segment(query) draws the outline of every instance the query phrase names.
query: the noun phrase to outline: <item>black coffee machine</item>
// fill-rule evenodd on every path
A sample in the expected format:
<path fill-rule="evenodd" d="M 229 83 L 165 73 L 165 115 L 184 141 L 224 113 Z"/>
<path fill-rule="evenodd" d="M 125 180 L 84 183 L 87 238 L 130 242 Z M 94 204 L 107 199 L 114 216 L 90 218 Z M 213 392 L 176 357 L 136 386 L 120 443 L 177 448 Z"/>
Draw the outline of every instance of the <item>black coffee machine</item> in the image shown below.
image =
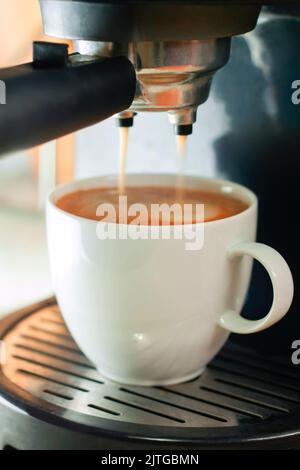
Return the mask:
<path fill-rule="evenodd" d="M 198 106 L 205 102 L 211 92 L 225 110 L 224 131 L 211 143 L 220 173 L 253 189 L 260 201 L 258 240 L 269 244 L 282 253 L 290 265 L 295 280 L 295 299 L 289 315 L 270 330 L 247 337 L 231 337 L 231 341 L 209 367 L 207 372 L 194 382 L 161 389 L 123 388 L 100 377 L 78 349 L 64 326 L 54 299 L 16 313 L 1 322 L 0 335 L 8 347 L 7 360 L 0 371 L 0 415 L 6 424 L 0 434 L 2 448 L 150 448 L 154 449 L 191 448 L 300 447 L 300 377 L 297 365 L 292 363 L 293 341 L 300 339 L 300 321 L 297 316 L 299 304 L 299 230 L 297 222 L 300 142 L 300 107 L 297 93 L 300 77 L 299 41 L 300 37 L 300 2 L 254 1 L 163 1 L 40 0 L 45 32 L 52 36 L 74 40 L 75 54 L 69 55 L 66 45 L 49 43 L 34 43 L 34 63 L 0 71 L 0 77 L 6 88 L 6 106 L 0 106 L 0 151 L 2 155 L 48 141 L 116 115 L 118 126 L 133 126 L 135 113 L 149 111 L 166 111 L 175 133 L 181 135 L 190 134 L 196 121 Z M 253 279 L 243 315 L 253 319 L 263 316 L 272 300 L 267 278 L 263 270 L 255 266 Z M 120 413 L 112 413 L 107 402 L 107 395 L 121 406 Z M 80 398 L 96 391 L 100 400 L 96 404 Z M 255 28 L 250 37 L 246 33 Z"/>

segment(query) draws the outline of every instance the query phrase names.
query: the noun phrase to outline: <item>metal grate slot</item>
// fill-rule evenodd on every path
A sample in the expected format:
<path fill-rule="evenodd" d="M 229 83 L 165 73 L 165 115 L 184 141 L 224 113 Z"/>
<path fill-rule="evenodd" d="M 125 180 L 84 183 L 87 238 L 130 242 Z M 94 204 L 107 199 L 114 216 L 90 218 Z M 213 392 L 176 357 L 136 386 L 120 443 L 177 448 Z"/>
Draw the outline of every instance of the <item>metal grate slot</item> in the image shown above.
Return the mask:
<path fill-rule="evenodd" d="M 69 370 L 59 368 L 43 362 L 28 358 L 17 355 L 16 355 L 11 356 L 15 359 L 18 359 L 22 361 L 40 366 L 44 367 L 51 370 L 63 373 L 64 374 L 76 377 L 85 380 L 100 384 L 104 384 L 104 381 L 92 378 L 92 377 L 87 376 L 79 374 Z"/>
<path fill-rule="evenodd" d="M 31 330 L 43 333 L 63 339 L 71 342 L 74 343 L 73 339 L 67 334 L 63 333 L 57 332 L 52 331 L 45 328 L 39 327 L 34 325 L 30 325 L 29 327 Z"/>
<path fill-rule="evenodd" d="M 53 378 L 48 377 L 44 375 L 41 375 L 35 372 L 29 371 L 22 369 L 18 369 L 17 372 L 26 375 L 39 379 L 51 382 L 52 383 L 63 386 L 83 392 L 89 392 L 89 390 L 82 387 L 77 386 L 66 383 Z"/>
<path fill-rule="evenodd" d="M 96 410 L 116 416 L 120 416 L 120 413 L 114 411 L 109 409 L 92 404 L 88 404 L 88 407 L 93 409 Z"/>
<path fill-rule="evenodd" d="M 218 390 L 218 389 L 212 387 L 202 386 L 201 385 L 201 389 L 221 396 L 230 398 L 237 399 L 242 402 L 249 404 L 254 404 L 264 407 L 262 408 L 273 410 L 284 413 L 288 413 L 290 411 L 286 408 L 283 408 L 279 406 L 264 403 L 260 403 L 257 399 L 246 398 L 236 394 Z"/>
<path fill-rule="evenodd" d="M 58 326 L 65 327 L 65 325 L 63 321 L 58 320 L 45 317 L 42 317 L 40 320 L 41 323 L 46 323 L 53 324 Z"/>
<path fill-rule="evenodd" d="M 86 367 L 84 368 L 95 370 L 95 367 L 93 366 L 85 360 L 83 361 L 85 362 L 80 362 L 69 358 L 60 356 L 44 350 L 34 348 L 27 345 L 22 344 L 18 343 L 15 343 L 14 346 L 18 349 L 31 352 L 36 353 L 40 355 L 46 356 L 50 358 L 56 359 L 68 364 L 68 363 L 77 366 L 82 367 Z"/>
<path fill-rule="evenodd" d="M 238 382 L 236 383 L 232 381 L 224 379 L 219 378 L 215 378 L 215 381 L 226 385 L 230 385 L 232 387 L 247 391 L 261 393 L 264 397 L 280 398 L 287 402 L 295 403 L 296 404 L 300 404 L 300 399 L 289 397 L 285 395 L 283 395 L 274 391 L 268 391 L 262 390 L 258 387 L 247 385 L 243 385 Z"/>
<path fill-rule="evenodd" d="M 44 315 L 45 316 L 39 316 L 39 317 L 36 323 L 36 326 L 40 328 L 50 329 L 51 331 L 56 333 L 65 335 L 69 338 L 69 332 L 67 328 L 65 323 L 61 319 L 57 317 L 52 319 Z"/>
<path fill-rule="evenodd" d="M 164 400 L 156 398 L 152 396 L 151 396 L 128 389 L 124 388 L 120 388 L 120 391 L 123 391 L 134 396 L 140 397 L 145 399 L 170 406 L 176 409 L 183 410 L 192 413 L 211 419 L 211 420 L 226 423 L 228 420 L 219 416 L 199 411 L 194 408 L 190 408 L 182 406 L 181 405 L 172 403 L 171 400 Z"/>
<path fill-rule="evenodd" d="M 273 376 L 266 376 L 266 374 L 260 374 L 252 370 L 252 371 L 245 367 L 233 367 L 226 363 L 220 359 L 215 359 L 211 365 L 210 363 L 210 369 L 213 370 L 223 372 L 227 372 L 235 376 L 240 377 L 244 377 L 248 379 L 252 379 L 258 382 L 269 385 L 274 386 L 281 387 L 284 389 L 293 391 L 300 392 L 299 388 L 286 382 L 281 381 L 279 384 L 277 380 L 273 380 Z"/>
<path fill-rule="evenodd" d="M 222 355 L 229 353 L 234 354 L 234 355 L 245 359 L 249 358 L 255 361 L 261 361 L 261 356 L 255 351 L 251 350 L 251 351 L 240 347 L 240 346 L 233 343 L 227 343 L 222 351 Z M 294 366 L 290 362 L 290 357 L 278 357 L 274 356 L 272 357 L 264 356 L 264 362 L 266 365 L 275 366 L 276 370 L 281 368 L 288 369 L 294 372 Z"/>
<path fill-rule="evenodd" d="M 175 395 L 195 400 L 208 405 L 212 405 L 224 410 L 232 412 L 245 417 L 250 418 L 263 419 L 263 416 L 261 414 L 247 410 L 238 406 L 231 406 L 219 400 L 215 401 L 211 399 L 210 400 L 193 395 L 162 387 L 159 389 L 164 390 Z"/>
<path fill-rule="evenodd" d="M 284 378 L 300 381 L 299 375 L 295 371 L 287 372 L 285 367 L 285 372 L 278 367 L 269 364 L 265 366 L 258 362 L 254 359 L 249 356 L 243 359 L 236 358 L 236 354 L 234 354 L 228 351 L 224 351 L 222 354 L 222 359 L 231 363 L 231 364 L 235 364 L 244 366 L 246 365 L 251 368 L 261 371 L 274 374 L 280 381 Z M 299 390 L 300 388 L 300 382 L 299 384 Z"/>
<path fill-rule="evenodd" d="M 61 398 L 61 399 L 70 401 L 73 400 L 73 397 L 72 397 L 55 392 L 47 389 L 46 388 L 43 392 L 56 397 Z"/>
<path fill-rule="evenodd" d="M 66 346 L 63 344 L 58 343 L 51 341 L 43 339 L 30 335 L 25 334 L 21 334 L 20 337 L 24 339 L 32 341 L 40 344 L 41 345 L 45 345 L 53 347 L 57 349 L 58 349 L 80 355 L 80 356 L 84 356 L 82 352 L 78 349 Z"/>
<path fill-rule="evenodd" d="M 135 404 L 118 399 L 113 397 L 105 396 L 104 398 L 107 400 L 126 406 L 154 415 L 179 423 L 185 423 L 185 420 L 172 416 L 167 415 L 158 411 L 155 411 L 145 407 Z"/>
<path fill-rule="evenodd" d="M 215 379 L 227 380 L 236 384 L 240 384 L 246 387 L 252 387 L 256 390 L 265 393 L 272 392 L 270 393 L 275 393 L 284 400 L 291 399 L 300 400 L 300 391 L 298 390 L 290 389 L 288 385 L 284 381 L 281 385 L 273 384 L 271 379 L 270 381 L 258 378 L 254 375 L 253 377 L 247 374 L 240 373 L 236 373 L 232 371 L 228 368 L 226 371 L 222 368 L 217 368 L 211 365 L 210 370 L 214 373 Z"/>

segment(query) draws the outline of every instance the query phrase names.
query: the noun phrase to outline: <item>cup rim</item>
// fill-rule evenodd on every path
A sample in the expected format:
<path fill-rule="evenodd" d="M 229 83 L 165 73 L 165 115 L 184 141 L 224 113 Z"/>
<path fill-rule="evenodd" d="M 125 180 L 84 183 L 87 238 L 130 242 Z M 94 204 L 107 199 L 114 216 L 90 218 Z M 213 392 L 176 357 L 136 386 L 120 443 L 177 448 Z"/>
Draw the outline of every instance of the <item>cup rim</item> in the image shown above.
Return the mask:
<path fill-rule="evenodd" d="M 55 198 L 81 189 L 92 189 L 100 180 L 108 180 L 114 182 L 115 186 L 118 182 L 118 176 L 115 174 L 101 175 L 75 180 L 71 182 L 60 184 L 50 191 L 47 198 L 47 207 L 50 207 L 58 212 L 71 219 L 87 223 L 95 224 L 104 223 L 108 225 L 128 226 L 128 224 L 116 224 L 116 222 L 103 222 L 99 220 L 90 219 L 77 215 L 71 213 L 57 207 Z M 215 225 L 231 221 L 247 214 L 257 208 L 258 200 L 254 192 L 245 186 L 227 179 L 208 177 L 204 177 L 193 174 L 184 174 L 184 180 L 202 181 L 209 184 L 211 183 L 214 187 L 225 188 L 229 187 L 243 194 L 248 201 L 248 207 L 237 214 L 225 218 L 208 221 L 204 221 L 191 224 L 180 224 L 186 227 L 193 227 L 205 224 L 205 226 L 211 225 Z M 175 173 L 148 173 L 128 173 L 126 176 L 126 183 L 131 178 L 139 180 L 146 177 L 156 182 L 160 178 L 169 178 L 175 181 L 177 176 Z M 174 227 L 174 225 L 161 225 L 159 229 Z M 147 229 L 153 227 L 150 225 L 144 225 Z M 233 191 L 224 190 L 224 194 L 228 193 Z M 86 188 L 80 187 L 87 184 Z M 138 186 L 137 183 L 131 186 Z M 143 182 L 139 183 L 142 187 Z"/>

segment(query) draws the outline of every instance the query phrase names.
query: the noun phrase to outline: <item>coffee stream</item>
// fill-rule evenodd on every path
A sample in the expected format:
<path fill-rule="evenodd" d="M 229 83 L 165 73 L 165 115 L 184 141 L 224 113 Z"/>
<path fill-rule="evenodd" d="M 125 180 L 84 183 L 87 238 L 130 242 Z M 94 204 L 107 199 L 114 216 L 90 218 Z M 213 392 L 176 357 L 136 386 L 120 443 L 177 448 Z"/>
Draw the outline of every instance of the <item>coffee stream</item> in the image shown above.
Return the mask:
<path fill-rule="evenodd" d="M 180 135 L 176 136 L 177 149 L 178 157 L 178 170 L 177 183 L 177 187 L 176 189 L 179 202 L 183 201 L 184 185 L 184 166 L 186 158 L 187 146 L 187 136 L 185 135 Z"/>
<path fill-rule="evenodd" d="M 126 171 L 128 151 L 129 135 L 129 127 L 120 127 L 119 130 L 119 183 L 119 191 L 120 195 L 124 195 L 126 190 Z M 176 137 L 178 160 L 178 168 L 177 185 L 176 189 L 179 202 L 182 201 L 184 189 L 184 165 L 186 157 L 187 147 L 187 135 L 180 135 Z"/>
<path fill-rule="evenodd" d="M 126 185 L 126 174 L 127 156 L 128 152 L 129 132 L 129 127 L 120 127 L 119 130 L 120 141 L 119 160 L 119 192 L 121 196 L 125 193 Z"/>

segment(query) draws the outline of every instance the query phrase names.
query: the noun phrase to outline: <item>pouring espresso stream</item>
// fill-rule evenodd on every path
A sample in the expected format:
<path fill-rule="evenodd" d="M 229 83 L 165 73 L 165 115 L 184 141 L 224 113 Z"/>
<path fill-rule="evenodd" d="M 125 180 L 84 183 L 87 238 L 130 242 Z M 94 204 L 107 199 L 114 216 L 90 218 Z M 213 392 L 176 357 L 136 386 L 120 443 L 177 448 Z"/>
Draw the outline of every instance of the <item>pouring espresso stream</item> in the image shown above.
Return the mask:
<path fill-rule="evenodd" d="M 119 127 L 119 191 L 120 195 L 124 195 L 126 191 L 126 176 L 128 155 L 129 137 L 129 127 Z M 185 163 L 187 152 L 187 147 L 188 135 L 176 135 L 176 141 L 178 160 L 178 169 L 176 186 L 176 190 L 178 201 L 181 201 L 183 196 L 184 170 Z"/>
<path fill-rule="evenodd" d="M 177 151 L 178 157 L 178 167 L 177 186 L 176 191 L 177 189 L 178 200 L 181 201 L 183 197 L 183 193 L 184 189 L 183 187 L 184 179 L 184 169 L 187 151 L 187 135 L 180 135 L 176 136 Z"/>
<path fill-rule="evenodd" d="M 128 152 L 129 134 L 129 127 L 120 127 L 119 130 L 119 186 L 119 191 L 120 195 L 124 195 L 126 188 L 126 168 Z"/>

